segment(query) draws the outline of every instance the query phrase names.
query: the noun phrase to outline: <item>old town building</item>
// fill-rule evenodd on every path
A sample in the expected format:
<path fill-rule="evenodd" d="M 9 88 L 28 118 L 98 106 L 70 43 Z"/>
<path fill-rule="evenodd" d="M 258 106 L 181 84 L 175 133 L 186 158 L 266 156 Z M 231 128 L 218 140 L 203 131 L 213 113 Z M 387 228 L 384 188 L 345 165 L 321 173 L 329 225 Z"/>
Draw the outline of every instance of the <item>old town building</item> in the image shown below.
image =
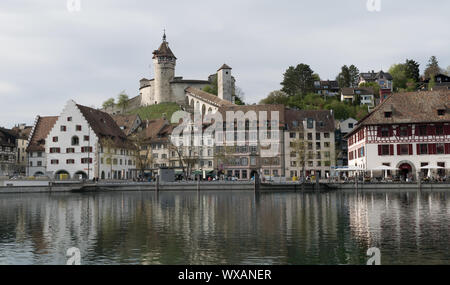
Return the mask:
<path fill-rule="evenodd" d="M 446 90 L 434 91 L 402 93 L 395 93 L 390 96 L 371 113 L 361 120 L 355 129 L 347 135 L 349 148 L 349 165 L 358 167 L 368 171 L 384 166 L 396 169 L 393 174 L 405 179 L 416 177 L 418 173 L 428 174 L 430 169 L 441 175 L 445 174 L 446 169 L 450 168 L 450 91 Z"/>

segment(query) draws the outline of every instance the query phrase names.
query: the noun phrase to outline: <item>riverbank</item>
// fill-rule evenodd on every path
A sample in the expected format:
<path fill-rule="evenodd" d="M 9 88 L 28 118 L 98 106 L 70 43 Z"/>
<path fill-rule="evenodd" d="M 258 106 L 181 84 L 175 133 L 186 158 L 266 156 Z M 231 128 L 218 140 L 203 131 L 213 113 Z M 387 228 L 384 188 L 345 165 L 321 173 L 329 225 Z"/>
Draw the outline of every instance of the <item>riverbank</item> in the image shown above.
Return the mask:
<path fill-rule="evenodd" d="M 97 182 L 99 183 L 76 181 L 62 181 L 58 182 L 46 181 L 5 181 L 4 186 L 0 186 L 0 194 L 15 193 L 47 193 L 70 192 L 86 193 L 91 192 L 105 192 L 112 191 L 116 192 L 127 191 L 159 191 L 166 192 L 175 191 L 179 192 L 190 191 L 241 191 L 274 192 L 320 192 L 345 190 L 372 191 L 406 191 L 419 190 L 419 185 L 414 183 L 374 183 L 358 184 L 356 189 L 355 184 L 343 183 L 322 183 L 318 184 L 308 183 L 303 186 L 298 183 L 262 183 L 256 186 L 254 182 L 249 181 L 243 182 L 222 181 L 206 182 L 187 182 L 159 183 L 158 185 L 154 182 L 147 183 L 122 181 L 118 182 Z M 442 190 L 446 191 L 450 190 L 450 183 L 445 184 L 442 183 L 438 184 L 420 184 L 420 190 Z"/>

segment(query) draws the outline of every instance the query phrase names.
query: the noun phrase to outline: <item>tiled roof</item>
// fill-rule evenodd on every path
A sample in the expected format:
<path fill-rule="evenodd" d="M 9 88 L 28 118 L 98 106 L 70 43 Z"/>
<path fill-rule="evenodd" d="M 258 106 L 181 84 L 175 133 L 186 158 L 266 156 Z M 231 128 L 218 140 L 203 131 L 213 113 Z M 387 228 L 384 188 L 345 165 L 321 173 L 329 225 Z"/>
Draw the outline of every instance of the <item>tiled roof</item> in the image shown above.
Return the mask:
<path fill-rule="evenodd" d="M 290 130 L 296 130 L 303 129 L 302 122 L 308 119 L 313 119 L 315 122 L 316 131 L 321 132 L 334 132 L 335 128 L 335 121 L 333 116 L 330 111 L 326 110 L 297 110 L 287 109 L 285 112 L 285 120 L 289 131 Z M 297 127 L 296 125 L 294 122 L 297 122 Z"/>
<path fill-rule="evenodd" d="M 145 128 L 139 133 L 142 137 L 143 136 L 146 141 L 151 142 L 156 139 L 157 139 L 162 130 L 166 127 L 170 125 L 166 119 L 164 118 L 158 118 L 160 119 L 150 120 L 143 123 Z"/>
<path fill-rule="evenodd" d="M 126 136 L 119 127 L 111 116 L 108 114 L 99 110 L 77 104 L 76 105 L 95 133 L 100 140 L 106 138 L 112 139 L 116 147 L 120 147 L 127 148 L 131 147 L 129 142 Z"/>
<path fill-rule="evenodd" d="M 394 93 L 386 99 L 383 103 L 376 107 L 374 111 L 369 114 L 359 122 L 358 126 L 366 125 L 385 124 L 419 123 L 444 122 L 450 122 L 450 90 L 437 90 L 437 91 Z M 442 109 L 446 110 L 444 116 L 438 116 L 438 109 Z M 389 118 L 384 117 L 386 111 L 392 112 L 392 116 Z"/>
<path fill-rule="evenodd" d="M 1 146 L 5 146 L 14 147 L 16 143 L 16 139 L 17 139 L 15 132 L 11 130 L 3 128 L 0 128 L 0 144 Z"/>
<path fill-rule="evenodd" d="M 224 64 L 217 70 L 219 71 L 223 69 L 233 69 L 231 67 L 226 64 Z"/>
<path fill-rule="evenodd" d="M 27 152 L 34 151 L 45 151 L 45 140 L 51 130 L 55 124 L 59 116 L 48 116 L 46 117 L 38 117 L 30 138 L 29 139 L 29 144 L 27 148 Z"/>
<path fill-rule="evenodd" d="M 32 130 L 32 126 L 25 126 L 24 128 L 18 127 L 16 127 L 12 128 L 12 131 L 17 135 L 18 139 L 20 139 L 27 140 Z"/>
<path fill-rule="evenodd" d="M 156 50 L 153 52 L 154 56 L 153 58 L 160 57 L 167 57 L 176 59 L 175 55 L 173 53 L 169 47 L 168 43 L 165 41 L 163 41 L 163 42 L 160 46 L 158 50 Z"/>
<path fill-rule="evenodd" d="M 113 115 L 112 117 L 116 123 L 122 130 L 127 136 L 131 134 L 132 128 L 134 123 L 138 118 L 139 116 L 136 114 L 132 115 Z"/>
<path fill-rule="evenodd" d="M 193 96 L 210 103 L 219 107 L 222 106 L 235 105 L 231 102 L 226 100 L 221 99 L 217 96 L 201 90 L 192 87 L 189 87 L 184 90 L 189 93 Z"/>

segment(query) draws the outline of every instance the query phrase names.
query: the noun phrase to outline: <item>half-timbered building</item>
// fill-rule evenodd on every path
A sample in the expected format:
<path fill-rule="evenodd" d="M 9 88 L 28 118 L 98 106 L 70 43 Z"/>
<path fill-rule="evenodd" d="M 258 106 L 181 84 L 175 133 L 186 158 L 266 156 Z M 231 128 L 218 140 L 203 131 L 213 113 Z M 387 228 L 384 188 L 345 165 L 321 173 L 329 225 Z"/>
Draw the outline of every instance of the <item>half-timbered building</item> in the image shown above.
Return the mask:
<path fill-rule="evenodd" d="M 428 173 L 431 168 L 439 176 L 449 175 L 450 161 L 450 91 L 446 90 L 435 91 L 404 93 L 395 93 L 390 96 L 372 112 L 360 121 L 355 129 L 347 135 L 349 150 L 348 155 L 349 165 L 358 167 L 368 171 L 384 166 L 396 169 L 393 174 L 403 178 L 416 178 L 419 173 L 423 172 Z"/>

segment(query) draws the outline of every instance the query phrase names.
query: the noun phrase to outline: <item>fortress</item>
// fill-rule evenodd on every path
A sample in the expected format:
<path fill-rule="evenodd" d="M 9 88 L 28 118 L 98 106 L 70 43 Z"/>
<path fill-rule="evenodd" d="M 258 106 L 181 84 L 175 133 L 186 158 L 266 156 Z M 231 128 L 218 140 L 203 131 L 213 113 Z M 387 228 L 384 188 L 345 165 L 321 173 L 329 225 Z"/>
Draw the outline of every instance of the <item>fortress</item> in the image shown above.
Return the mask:
<path fill-rule="evenodd" d="M 191 107 L 196 107 L 203 106 L 202 102 L 207 103 L 205 107 L 213 107 L 216 105 L 231 104 L 234 100 L 235 80 L 231 73 L 232 68 L 225 64 L 216 73 L 209 76 L 207 80 L 188 80 L 175 76 L 175 70 L 177 58 L 170 48 L 166 39 L 166 35 L 164 32 L 163 41 L 158 50 L 153 51 L 154 79 L 148 79 L 144 78 L 140 80 L 140 95 L 135 98 L 131 99 L 142 106 L 146 106 L 168 102 L 175 102 L 180 105 L 194 105 Z M 216 98 L 221 100 L 217 100 L 209 96 L 211 94 L 201 91 L 205 86 L 216 84 L 217 81 L 217 89 L 218 93 Z"/>

